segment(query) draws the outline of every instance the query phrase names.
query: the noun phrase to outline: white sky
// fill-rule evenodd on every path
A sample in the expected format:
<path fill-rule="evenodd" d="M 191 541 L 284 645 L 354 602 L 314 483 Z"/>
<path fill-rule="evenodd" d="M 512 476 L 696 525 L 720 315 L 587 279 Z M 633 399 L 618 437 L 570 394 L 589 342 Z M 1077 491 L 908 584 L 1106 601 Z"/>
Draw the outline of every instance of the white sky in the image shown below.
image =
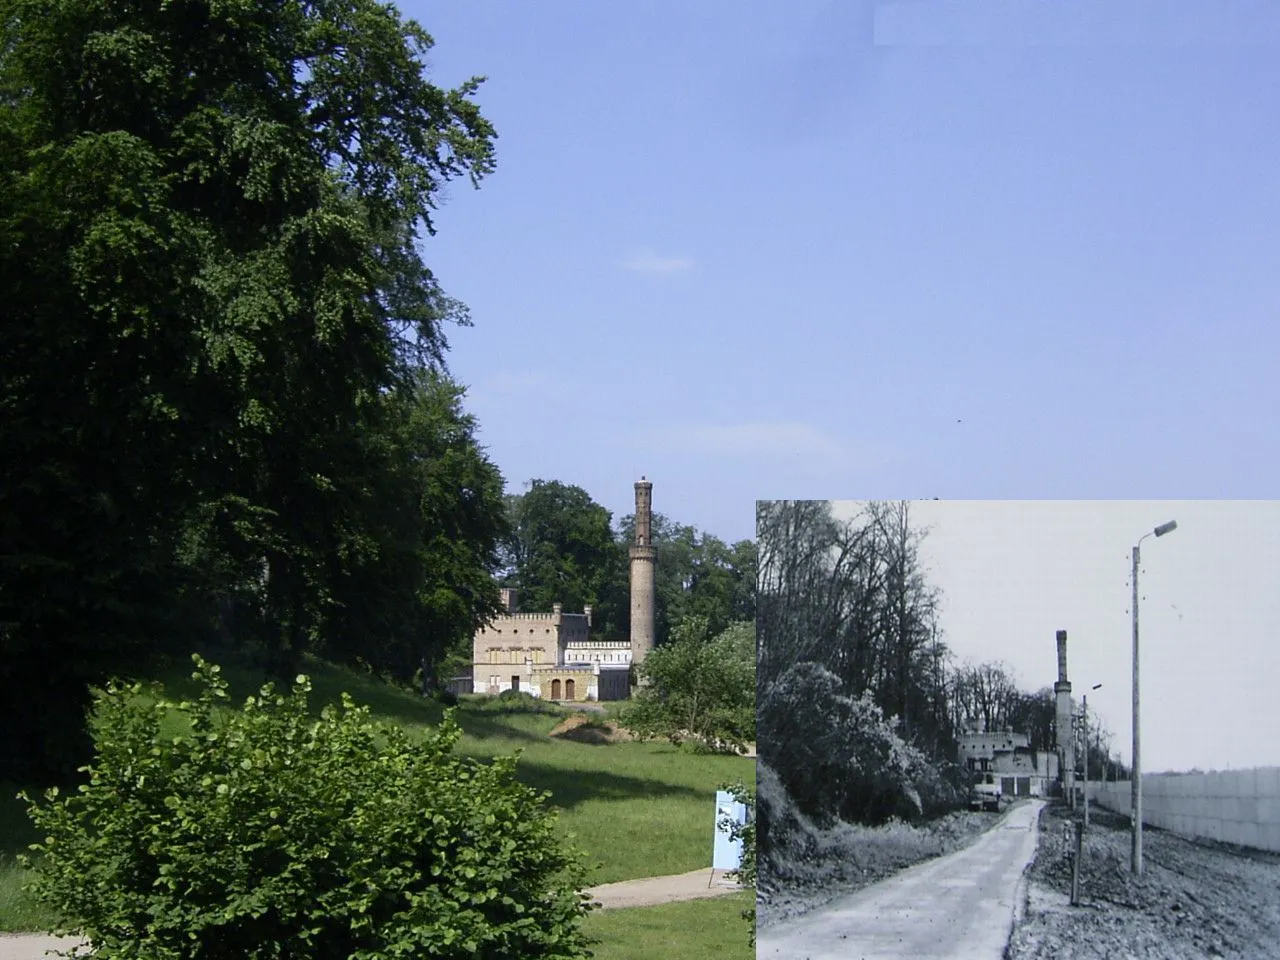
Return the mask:
<path fill-rule="evenodd" d="M 1150 537 L 1141 543 L 1140 604 L 1142 754 L 1144 771 L 1238 768 L 1280 764 L 1280 702 L 1275 685 L 1280 677 L 1280 501 L 912 501 L 913 524 L 930 530 L 921 550 L 932 583 L 943 591 L 941 627 L 958 660 L 1004 660 L 1023 689 L 1035 690 L 1056 680 L 1056 630 L 1068 631 L 1068 674 L 1076 699 L 1096 682 L 1104 685 L 1089 695 L 1090 715 L 1097 709 L 1114 735 L 1113 746 L 1127 762 L 1131 754 L 1132 634 L 1130 607 L 1131 548 L 1139 537 L 1170 518 L 1179 527 L 1162 538 Z M 846 501 L 835 503 L 837 517 L 847 515 L 859 505 Z"/>

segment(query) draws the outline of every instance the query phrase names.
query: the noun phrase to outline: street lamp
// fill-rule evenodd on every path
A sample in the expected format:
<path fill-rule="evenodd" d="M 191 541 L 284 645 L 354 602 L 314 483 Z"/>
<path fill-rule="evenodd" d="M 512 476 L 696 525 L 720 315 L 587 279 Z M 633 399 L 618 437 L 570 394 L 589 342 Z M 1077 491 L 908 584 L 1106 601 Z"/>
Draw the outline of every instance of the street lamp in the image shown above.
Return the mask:
<path fill-rule="evenodd" d="M 1150 536 L 1160 537 L 1176 529 L 1176 521 L 1170 520 L 1142 536 L 1132 549 L 1132 651 L 1133 655 L 1132 692 L 1132 728 L 1133 750 L 1131 781 L 1131 815 L 1132 825 L 1131 872 L 1135 875 L 1142 874 L 1142 800 L 1140 759 L 1139 690 L 1139 596 L 1138 580 L 1141 542 Z"/>
<path fill-rule="evenodd" d="M 1084 826 L 1089 827 L 1089 787 L 1088 766 L 1089 758 L 1088 735 L 1087 706 L 1087 694 L 1083 694 L 1082 698 L 1083 734 L 1082 738 L 1084 757 Z M 1102 684 L 1092 685 L 1091 690 L 1101 689 Z"/>

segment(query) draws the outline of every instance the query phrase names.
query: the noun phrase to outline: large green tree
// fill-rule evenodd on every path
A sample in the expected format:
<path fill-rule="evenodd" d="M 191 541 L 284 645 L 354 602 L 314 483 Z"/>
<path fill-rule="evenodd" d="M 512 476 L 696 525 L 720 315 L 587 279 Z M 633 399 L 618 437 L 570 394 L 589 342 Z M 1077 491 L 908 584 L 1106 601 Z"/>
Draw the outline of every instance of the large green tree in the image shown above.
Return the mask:
<path fill-rule="evenodd" d="M 507 498 L 511 532 L 504 550 L 508 584 L 518 589 L 520 607 L 532 611 L 551 611 L 553 603 L 561 603 L 566 611 L 579 612 L 584 605 L 593 605 L 593 631 L 603 634 L 626 634 L 629 611 L 625 574 L 626 550 L 615 539 L 610 511 L 594 501 L 585 489 L 557 481 L 532 480 L 526 492 Z"/>
<path fill-rule="evenodd" d="M 423 29 L 380 0 L 144 0 L 120 5 L 81 0 L 0 0 L 0 406 L 0 719 L 6 764 L 16 771 L 71 753 L 45 716 L 78 730 L 85 682 L 192 629 L 182 614 L 230 591 L 256 593 L 262 641 L 280 674 L 324 631 L 342 577 L 372 553 L 366 504 L 348 480 L 370 462 L 370 434 L 390 430 L 387 394 L 413 389 L 413 371 L 439 364 L 446 346 L 442 325 L 466 315 L 442 293 L 417 247 L 443 183 L 462 176 L 475 181 L 492 170 L 494 131 L 472 100 L 478 79 L 450 91 L 427 81 L 422 58 L 433 42 Z"/>
<path fill-rule="evenodd" d="M 335 561 L 334 609 L 327 629 L 325 650 L 337 659 L 361 659 L 393 678 L 407 682 L 420 668 L 429 687 L 438 661 L 464 647 L 469 661 L 473 631 L 500 610 L 496 579 L 499 546 L 508 533 L 501 474 L 476 443 L 474 418 L 462 411 L 463 389 L 438 373 L 422 372 L 408 388 L 386 397 L 388 429 L 374 436 L 380 452 L 365 475 L 350 471 L 352 494 L 368 500 L 361 512 L 374 520 L 359 536 L 363 548 Z"/>

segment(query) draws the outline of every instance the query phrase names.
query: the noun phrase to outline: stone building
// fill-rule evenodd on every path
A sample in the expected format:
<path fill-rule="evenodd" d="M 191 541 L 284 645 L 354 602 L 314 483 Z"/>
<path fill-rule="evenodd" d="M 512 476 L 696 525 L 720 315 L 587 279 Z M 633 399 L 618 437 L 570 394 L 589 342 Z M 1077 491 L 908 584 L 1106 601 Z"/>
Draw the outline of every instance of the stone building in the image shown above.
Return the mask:
<path fill-rule="evenodd" d="M 1007 731 L 984 731 L 964 733 L 958 737 L 959 762 L 975 774 L 991 773 L 999 778 L 1002 794 L 1008 798 L 1019 796 L 1048 796 L 1058 776 L 1057 754 L 1050 751 L 1038 751 L 1030 749 L 1029 735 Z"/>
<path fill-rule="evenodd" d="M 502 592 L 506 612 L 474 634 L 471 691 L 495 695 L 506 690 L 522 690 L 534 696 L 559 701 L 610 700 L 628 698 L 630 691 L 630 668 L 652 648 L 654 628 L 654 588 L 653 565 L 656 551 L 651 542 L 651 483 L 644 478 L 636 484 L 636 536 L 631 551 L 630 592 L 631 640 L 606 640 L 591 638 L 591 606 L 586 606 L 581 614 L 566 613 L 557 602 L 550 613 L 526 613 L 518 611 L 516 590 L 505 588 Z"/>

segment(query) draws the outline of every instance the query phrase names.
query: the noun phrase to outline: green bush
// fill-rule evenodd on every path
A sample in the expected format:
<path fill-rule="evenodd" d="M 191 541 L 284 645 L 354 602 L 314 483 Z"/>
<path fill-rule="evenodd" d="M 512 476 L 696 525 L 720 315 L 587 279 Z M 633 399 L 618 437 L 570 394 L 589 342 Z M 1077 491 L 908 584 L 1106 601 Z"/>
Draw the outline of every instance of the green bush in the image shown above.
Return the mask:
<path fill-rule="evenodd" d="M 937 778 L 920 751 L 897 736 L 894 719 L 885 717 L 867 690 L 856 696 L 845 691 L 841 680 L 819 663 L 804 661 L 792 665 L 761 693 L 760 722 L 761 761 L 773 769 L 800 811 L 825 828 L 839 818 L 849 823 L 880 824 L 893 818 L 916 819 L 924 812 L 917 781 Z M 939 794 L 943 787 L 930 783 L 930 788 Z"/>
<path fill-rule="evenodd" d="M 707 617 L 685 617 L 673 630 L 672 641 L 649 652 L 638 671 L 646 683 L 639 686 L 621 718 L 625 725 L 643 738 L 665 738 L 678 745 L 693 744 L 692 750 L 735 753 L 755 738 L 756 704 L 756 645 L 754 624 L 748 622 L 734 623 L 717 636 L 710 638 Z"/>
<path fill-rule="evenodd" d="M 484 712 L 504 714 L 521 713 L 561 714 L 566 711 L 557 704 L 542 699 L 522 690 L 507 689 L 494 696 L 484 696 L 477 699 L 476 708 Z"/>
<path fill-rule="evenodd" d="M 308 678 L 300 676 L 291 696 L 276 695 L 270 684 L 238 710 L 226 709 L 227 689 L 218 669 L 197 658 L 198 700 L 174 704 L 159 693 L 113 683 L 95 696 L 94 738 L 97 755 L 79 792 L 61 799 L 52 789 L 43 805 L 27 800 L 44 842 L 31 848 L 43 856 L 31 891 L 86 937 L 98 958 L 285 958 L 377 960 L 394 957 L 581 958 L 589 956 L 579 922 L 587 910 L 581 862 L 561 845 L 544 797 L 514 780 L 514 758 L 502 758 L 488 765 L 451 753 L 461 732 L 449 712 L 438 729 L 419 738 L 376 724 L 344 694 L 341 709 L 326 707 L 318 720 L 307 712 Z M 190 730 L 170 741 L 161 736 L 160 721 L 177 713 Z"/>

